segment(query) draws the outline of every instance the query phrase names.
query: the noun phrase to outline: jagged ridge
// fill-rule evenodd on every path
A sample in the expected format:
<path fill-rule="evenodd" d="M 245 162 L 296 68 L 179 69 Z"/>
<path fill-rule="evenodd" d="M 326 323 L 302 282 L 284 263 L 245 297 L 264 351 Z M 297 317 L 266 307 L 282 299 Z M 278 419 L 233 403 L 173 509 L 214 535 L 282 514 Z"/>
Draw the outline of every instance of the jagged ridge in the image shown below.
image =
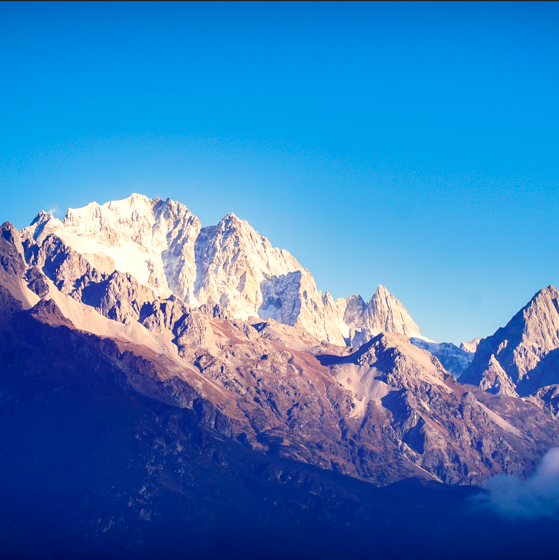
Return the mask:
<path fill-rule="evenodd" d="M 132 274 L 135 282 L 154 292 L 152 297 L 166 298 L 172 293 L 180 298 L 191 308 L 205 303 L 221 305 L 232 317 L 245 320 L 250 317 L 271 318 L 290 326 L 300 326 L 317 339 L 342 345 L 347 342 L 356 347 L 384 330 L 422 338 L 418 328 L 400 302 L 381 285 L 366 306 L 360 296 L 334 301 L 330 294 L 318 292 L 313 275 L 301 266 L 289 252 L 272 247 L 266 238 L 259 235 L 247 222 L 229 213 L 217 225 L 202 228 L 199 220 L 182 204 L 171 200 L 149 199 L 143 195 L 133 194 L 129 198 L 100 205 L 92 203 L 81 209 L 70 209 L 61 221 L 41 211 L 30 227 L 22 230 L 22 238 L 32 263 L 42 269 L 55 281 L 66 282 L 61 291 L 71 293 L 76 289 L 75 282 L 87 275 L 87 264 L 98 273 L 95 282 L 115 272 Z M 61 270 L 53 270 L 51 266 L 56 245 L 56 253 L 75 253 Z"/>

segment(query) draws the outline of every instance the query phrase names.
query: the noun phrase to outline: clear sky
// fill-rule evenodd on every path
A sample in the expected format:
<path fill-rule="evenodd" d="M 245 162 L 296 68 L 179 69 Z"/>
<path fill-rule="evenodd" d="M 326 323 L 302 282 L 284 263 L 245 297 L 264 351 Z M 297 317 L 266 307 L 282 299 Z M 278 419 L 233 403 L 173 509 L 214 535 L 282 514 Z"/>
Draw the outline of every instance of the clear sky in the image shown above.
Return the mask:
<path fill-rule="evenodd" d="M 437 340 L 458 342 L 494 333 L 542 287 L 559 284 L 559 3 L 239 3 L 121 3 L 0 3 L 0 219 L 24 228 L 40 209 L 54 210 L 59 218 L 71 207 L 123 198 L 134 192 L 182 201 L 207 225 L 218 222 L 229 211 L 248 221 L 275 245 L 289 250 L 315 276 L 319 288 L 337 297 L 359 293 L 367 300 L 381 283 L 405 304 L 424 335 Z"/>

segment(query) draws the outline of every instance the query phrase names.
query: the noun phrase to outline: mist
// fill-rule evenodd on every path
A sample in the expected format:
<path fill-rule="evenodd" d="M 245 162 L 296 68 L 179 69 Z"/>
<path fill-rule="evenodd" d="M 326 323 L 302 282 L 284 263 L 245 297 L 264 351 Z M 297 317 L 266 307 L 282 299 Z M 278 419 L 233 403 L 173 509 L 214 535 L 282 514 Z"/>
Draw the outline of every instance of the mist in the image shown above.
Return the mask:
<path fill-rule="evenodd" d="M 490 508 L 499 514 L 512 519 L 532 519 L 544 517 L 559 517 L 559 448 L 552 448 L 544 456 L 536 472 L 526 479 L 520 479 L 514 476 L 498 475 L 485 481 L 484 488 L 490 492 L 481 498 L 484 507 Z"/>

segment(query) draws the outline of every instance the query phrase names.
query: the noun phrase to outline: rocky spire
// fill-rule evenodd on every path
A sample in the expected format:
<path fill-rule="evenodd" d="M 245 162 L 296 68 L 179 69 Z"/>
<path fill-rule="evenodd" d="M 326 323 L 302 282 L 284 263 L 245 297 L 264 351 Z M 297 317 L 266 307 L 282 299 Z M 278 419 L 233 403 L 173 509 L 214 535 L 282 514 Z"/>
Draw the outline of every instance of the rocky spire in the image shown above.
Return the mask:
<path fill-rule="evenodd" d="M 414 337 L 424 339 L 415 323 L 402 303 L 389 292 L 382 284 L 376 291 L 367 304 L 363 300 L 361 296 L 355 295 L 347 299 L 343 320 L 350 330 L 348 338 L 351 346 L 359 346 L 365 343 L 374 336 L 382 332 L 402 334 L 409 338 Z"/>
<path fill-rule="evenodd" d="M 559 292 L 555 287 L 550 286 L 537 292 L 528 304 L 515 315 L 506 326 L 497 330 L 495 334 L 480 341 L 472 364 L 463 374 L 461 381 L 479 386 L 490 392 L 511 395 L 518 393 L 522 397 L 544 386 L 559 383 Z"/>
<path fill-rule="evenodd" d="M 377 334 L 381 332 L 389 332 L 402 334 L 408 337 L 414 337 L 421 336 L 419 328 L 413 320 L 406 309 L 401 302 L 390 293 L 382 284 L 371 298 L 367 306 L 365 323 L 367 327 L 373 334 Z"/>

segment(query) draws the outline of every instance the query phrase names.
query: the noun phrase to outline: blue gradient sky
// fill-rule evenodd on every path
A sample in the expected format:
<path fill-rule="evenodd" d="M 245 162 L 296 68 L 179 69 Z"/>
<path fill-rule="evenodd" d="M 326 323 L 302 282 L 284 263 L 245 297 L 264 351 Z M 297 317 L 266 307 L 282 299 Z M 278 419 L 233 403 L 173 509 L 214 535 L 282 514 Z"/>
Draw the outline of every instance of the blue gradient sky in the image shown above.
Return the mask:
<path fill-rule="evenodd" d="M 542 287 L 559 284 L 559 32 L 559 3 L 435 4 L 328 3 L 262 4 L 34 4 L 0 3 L 0 219 L 24 228 L 39 210 L 56 208 L 60 218 L 68 208 L 125 197 L 134 192 L 182 201 L 208 226 L 230 211 L 247 220 L 274 244 L 290 251 L 314 274 L 319 288 L 337 297 L 359 293 L 367 300 L 381 283 L 402 301 L 427 337 L 454 342 L 492 334 Z"/>

